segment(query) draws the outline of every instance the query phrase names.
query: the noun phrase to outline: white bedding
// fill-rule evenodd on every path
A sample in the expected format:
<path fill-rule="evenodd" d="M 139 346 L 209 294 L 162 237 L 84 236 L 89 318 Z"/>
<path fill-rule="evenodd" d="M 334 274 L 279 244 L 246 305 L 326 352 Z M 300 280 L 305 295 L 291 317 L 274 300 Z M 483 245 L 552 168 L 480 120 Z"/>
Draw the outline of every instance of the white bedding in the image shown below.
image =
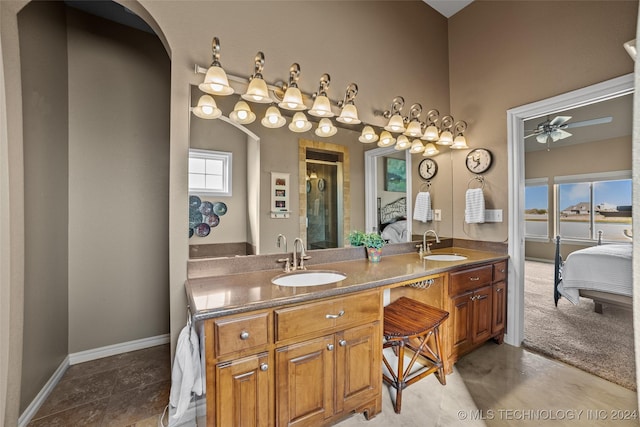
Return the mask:
<path fill-rule="evenodd" d="M 558 292 L 574 304 L 579 304 L 579 289 L 594 290 L 628 296 L 632 296 L 632 244 L 606 244 L 576 251 L 569 254 L 562 267 L 562 280 L 558 285 Z"/>
<path fill-rule="evenodd" d="M 395 222 L 387 225 L 382 232 L 381 235 L 382 238 L 390 243 L 398 243 L 407 241 L 407 220 L 399 220 Z"/>

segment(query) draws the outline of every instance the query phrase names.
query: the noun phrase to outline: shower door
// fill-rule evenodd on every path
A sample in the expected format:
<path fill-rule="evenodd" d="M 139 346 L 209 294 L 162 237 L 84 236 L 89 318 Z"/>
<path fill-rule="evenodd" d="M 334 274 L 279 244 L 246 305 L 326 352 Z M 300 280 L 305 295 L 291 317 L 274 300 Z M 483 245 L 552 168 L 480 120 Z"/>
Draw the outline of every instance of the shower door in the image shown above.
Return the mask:
<path fill-rule="evenodd" d="M 343 233 L 343 204 L 342 163 L 307 159 L 307 179 L 306 183 L 307 197 L 307 249 L 318 249 L 343 247 L 342 237 Z"/>

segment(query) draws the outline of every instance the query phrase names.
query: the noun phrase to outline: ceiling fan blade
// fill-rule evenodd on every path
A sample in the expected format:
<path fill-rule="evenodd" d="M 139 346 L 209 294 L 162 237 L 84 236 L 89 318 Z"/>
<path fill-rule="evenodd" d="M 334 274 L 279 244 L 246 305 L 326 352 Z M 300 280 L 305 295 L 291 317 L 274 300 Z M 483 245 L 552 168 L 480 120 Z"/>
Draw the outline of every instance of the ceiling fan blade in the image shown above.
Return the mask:
<path fill-rule="evenodd" d="M 572 134 L 561 129 L 558 129 L 551 132 L 551 137 L 554 142 L 572 136 Z"/>
<path fill-rule="evenodd" d="M 571 123 L 566 124 L 566 125 L 562 127 L 565 129 L 569 128 L 573 128 L 586 126 L 593 125 L 608 123 L 612 122 L 612 117 L 608 116 L 610 117 L 605 117 L 588 120 Z"/>
<path fill-rule="evenodd" d="M 526 139 L 530 137 L 538 135 L 537 133 L 534 133 L 527 135 L 523 138 Z"/>
<path fill-rule="evenodd" d="M 556 126 L 560 126 L 562 125 L 572 118 L 572 116 L 556 116 L 554 119 L 553 118 L 549 124 L 549 125 L 554 127 Z"/>

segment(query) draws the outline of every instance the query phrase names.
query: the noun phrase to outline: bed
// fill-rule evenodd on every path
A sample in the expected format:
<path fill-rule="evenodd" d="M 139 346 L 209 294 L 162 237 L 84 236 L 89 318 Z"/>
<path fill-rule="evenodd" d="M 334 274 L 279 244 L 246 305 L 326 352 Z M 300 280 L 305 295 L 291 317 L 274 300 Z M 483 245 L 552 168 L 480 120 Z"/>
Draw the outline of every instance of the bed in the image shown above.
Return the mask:
<path fill-rule="evenodd" d="M 380 230 L 381 236 L 387 243 L 394 243 L 407 242 L 407 230 L 406 207 L 406 197 L 402 197 L 394 201 L 383 206 L 381 206 L 381 199 L 378 197 L 378 230 Z"/>
<path fill-rule="evenodd" d="M 560 239 L 559 235 L 556 239 L 556 248 L 554 272 L 554 301 L 557 307 L 558 300 L 562 297 L 577 305 L 580 297 L 592 299 L 595 304 L 595 312 L 602 313 L 602 304 L 608 304 L 631 308 L 633 283 L 632 272 L 632 243 L 610 244 L 599 244 L 595 246 L 573 252 L 563 261 L 560 251 Z"/>

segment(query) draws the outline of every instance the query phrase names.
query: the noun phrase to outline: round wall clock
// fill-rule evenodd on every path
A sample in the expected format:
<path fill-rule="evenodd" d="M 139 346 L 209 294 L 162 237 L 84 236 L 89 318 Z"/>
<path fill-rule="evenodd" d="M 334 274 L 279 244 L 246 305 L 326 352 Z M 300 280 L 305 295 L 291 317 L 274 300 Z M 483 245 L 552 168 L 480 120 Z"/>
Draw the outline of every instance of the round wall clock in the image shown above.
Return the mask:
<path fill-rule="evenodd" d="M 473 150 L 467 155 L 466 160 L 466 168 L 473 173 L 479 174 L 484 172 L 490 168 L 492 164 L 492 155 L 490 151 L 486 149 L 482 148 L 478 148 Z"/>
<path fill-rule="evenodd" d="M 420 177 L 425 180 L 428 180 L 432 178 L 436 175 L 438 168 L 437 163 L 432 158 L 427 158 L 422 160 L 419 164 L 418 169 Z"/>

